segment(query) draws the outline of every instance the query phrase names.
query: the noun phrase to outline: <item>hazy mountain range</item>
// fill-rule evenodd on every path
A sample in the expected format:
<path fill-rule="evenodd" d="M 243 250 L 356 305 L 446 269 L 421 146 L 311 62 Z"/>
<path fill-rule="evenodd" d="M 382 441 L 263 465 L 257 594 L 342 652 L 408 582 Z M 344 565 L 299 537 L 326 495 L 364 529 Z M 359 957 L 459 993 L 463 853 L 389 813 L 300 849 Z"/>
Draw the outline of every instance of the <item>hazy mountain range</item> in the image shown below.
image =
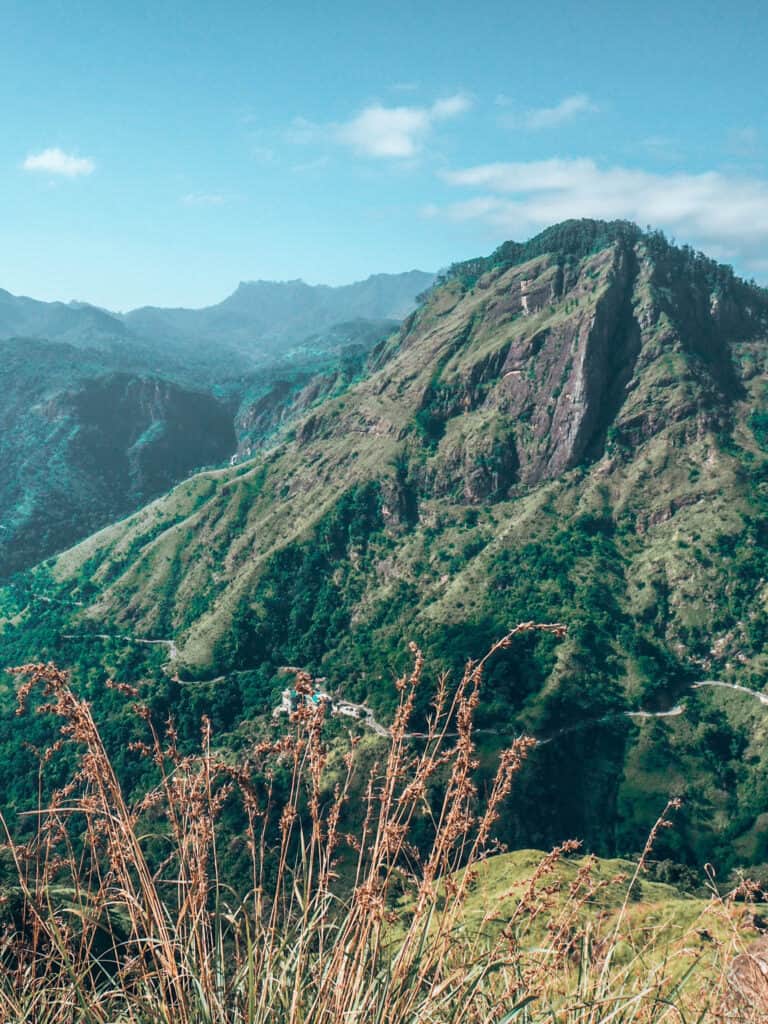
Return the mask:
<path fill-rule="evenodd" d="M 435 275 L 414 270 L 403 274 L 380 274 L 347 286 L 309 286 L 302 281 L 274 282 L 244 282 L 219 304 L 199 309 L 144 307 L 121 315 L 81 302 L 42 302 L 0 290 L 0 339 L 27 337 L 67 343 L 76 347 L 108 353 L 123 364 L 156 370 L 166 368 L 194 371 L 201 364 L 217 376 L 232 375 L 233 371 L 288 356 L 312 337 L 315 350 L 323 350 L 325 332 L 342 323 L 354 321 L 400 321 L 413 307 L 416 296 L 431 285 Z M 225 363 L 225 356 L 236 357 L 234 367 Z M 184 357 L 193 362 L 184 368 Z"/>

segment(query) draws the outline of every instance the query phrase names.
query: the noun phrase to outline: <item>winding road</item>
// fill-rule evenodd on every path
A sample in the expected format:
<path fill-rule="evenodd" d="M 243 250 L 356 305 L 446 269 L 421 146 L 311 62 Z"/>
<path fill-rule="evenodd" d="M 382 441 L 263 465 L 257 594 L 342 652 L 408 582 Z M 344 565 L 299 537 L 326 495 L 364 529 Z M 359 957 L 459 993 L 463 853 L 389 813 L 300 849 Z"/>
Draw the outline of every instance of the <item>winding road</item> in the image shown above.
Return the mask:
<path fill-rule="evenodd" d="M 189 686 L 221 683 L 228 675 L 222 675 L 210 680 L 181 680 L 174 668 L 179 659 L 179 650 L 174 639 L 144 638 L 121 634 L 88 633 L 83 634 L 62 634 L 62 639 L 103 640 L 118 640 L 130 643 L 165 646 L 170 654 L 164 671 L 182 686 Z M 586 728 L 622 718 L 646 720 L 680 717 L 686 710 L 685 704 L 678 704 L 669 709 L 655 712 L 641 709 L 613 713 L 596 718 L 583 720 L 560 729 L 550 737 L 535 740 L 538 746 L 544 746 L 564 736 Z M 750 696 L 764 706 L 768 706 L 768 694 L 734 683 L 716 680 L 701 680 L 691 684 L 689 690 L 697 690 L 710 687 L 727 689 Z M 389 728 L 377 720 L 371 708 L 365 704 L 358 704 L 345 700 L 345 704 L 358 712 L 358 716 L 350 716 L 381 737 L 388 738 L 391 734 Z M 507 731 L 502 729 L 486 728 L 475 732 L 493 735 L 500 735 Z M 406 734 L 406 738 L 421 739 L 426 737 L 425 733 L 414 732 Z"/>
<path fill-rule="evenodd" d="M 721 687 L 747 694 L 755 698 L 762 704 L 768 706 L 768 694 L 753 690 L 738 684 L 713 680 L 704 680 L 692 684 L 691 688 L 696 689 L 706 687 Z"/>
<path fill-rule="evenodd" d="M 174 661 L 178 660 L 178 649 L 174 639 L 160 639 L 138 638 L 129 635 L 94 633 L 87 633 L 85 634 L 61 634 L 62 639 L 86 639 L 119 640 L 131 643 L 150 645 L 159 645 L 167 647 L 169 654 L 169 661 Z"/>

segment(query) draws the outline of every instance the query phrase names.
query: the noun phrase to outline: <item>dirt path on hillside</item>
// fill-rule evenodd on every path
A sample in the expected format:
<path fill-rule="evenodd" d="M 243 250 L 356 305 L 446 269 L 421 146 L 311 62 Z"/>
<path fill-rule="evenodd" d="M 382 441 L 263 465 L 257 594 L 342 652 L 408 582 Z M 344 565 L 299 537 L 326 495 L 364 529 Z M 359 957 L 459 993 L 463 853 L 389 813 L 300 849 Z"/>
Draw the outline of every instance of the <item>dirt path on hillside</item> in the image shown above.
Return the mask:
<path fill-rule="evenodd" d="M 169 654 L 169 660 L 174 662 L 178 660 L 178 649 L 174 639 L 168 639 L 138 638 L 129 635 L 97 633 L 88 633 L 84 634 L 61 634 L 62 639 L 83 639 L 118 640 L 130 643 L 165 646 L 168 650 Z"/>

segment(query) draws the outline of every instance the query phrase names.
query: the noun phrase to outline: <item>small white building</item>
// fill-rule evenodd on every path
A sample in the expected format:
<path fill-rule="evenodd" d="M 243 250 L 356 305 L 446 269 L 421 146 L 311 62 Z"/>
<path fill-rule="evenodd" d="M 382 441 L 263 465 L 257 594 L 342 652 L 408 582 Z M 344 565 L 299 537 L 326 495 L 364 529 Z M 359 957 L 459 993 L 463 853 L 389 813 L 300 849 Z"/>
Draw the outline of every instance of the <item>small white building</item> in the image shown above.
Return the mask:
<path fill-rule="evenodd" d="M 334 713 L 358 719 L 361 718 L 361 711 L 359 707 L 345 702 L 341 702 L 335 705 L 334 709 Z"/>

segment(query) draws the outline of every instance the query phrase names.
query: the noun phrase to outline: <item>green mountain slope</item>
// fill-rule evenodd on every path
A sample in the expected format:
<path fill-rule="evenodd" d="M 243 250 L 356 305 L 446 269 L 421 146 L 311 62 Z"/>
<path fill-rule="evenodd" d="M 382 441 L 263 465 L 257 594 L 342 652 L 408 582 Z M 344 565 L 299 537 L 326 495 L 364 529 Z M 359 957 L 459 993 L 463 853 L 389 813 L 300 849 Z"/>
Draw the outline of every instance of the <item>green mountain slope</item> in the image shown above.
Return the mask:
<path fill-rule="evenodd" d="M 209 394 L 185 388 L 159 377 L 114 371 L 99 353 L 78 350 L 69 345 L 27 340 L 0 341 L 0 579 L 66 547 L 118 516 L 127 514 L 201 466 L 220 463 L 231 455 L 236 445 L 231 409 Z"/>
<path fill-rule="evenodd" d="M 143 652 L 161 661 L 161 649 L 73 639 L 63 634 L 100 633 L 169 640 L 170 663 L 154 682 L 157 705 L 190 716 L 205 707 L 220 730 L 243 731 L 243 721 L 268 713 L 282 684 L 277 667 L 296 663 L 327 676 L 329 688 L 368 702 L 384 717 L 392 705 L 391 675 L 407 664 L 406 640 L 414 639 L 440 664 L 455 668 L 521 619 L 568 622 L 568 640 L 532 639 L 498 657 L 488 676 L 480 715 L 489 749 L 523 727 L 549 742 L 538 747 L 503 832 L 510 843 L 542 845 L 575 833 L 604 853 L 636 851 L 670 792 L 687 797 L 682 827 L 664 841 L 676 859 L 768 860 L 768 822 L 765 818 L 766 710 L 754 695 L 722 687 L 690 689 L 697 680 L 717 680 L 761 691 L 764 682 L 768 564 L 768 401 L 765 388 L 768 294 L 735 279 L 728 269 L 625 223 L 584 222 L 561 224 L 524 246 L 506 244 L 491 257 L 454 266 L 395 336 L 374 350 L 368 375 L 298 415 L 250 462 L 194 477 L 132 517 L 89 538 L 5 596 L 6 624 L 0 639 L 7 662 L 36 647 L 92 675 L 95 662 L 140 675 Z M 64 605 L 35 601 L 35 588 Z"/>

